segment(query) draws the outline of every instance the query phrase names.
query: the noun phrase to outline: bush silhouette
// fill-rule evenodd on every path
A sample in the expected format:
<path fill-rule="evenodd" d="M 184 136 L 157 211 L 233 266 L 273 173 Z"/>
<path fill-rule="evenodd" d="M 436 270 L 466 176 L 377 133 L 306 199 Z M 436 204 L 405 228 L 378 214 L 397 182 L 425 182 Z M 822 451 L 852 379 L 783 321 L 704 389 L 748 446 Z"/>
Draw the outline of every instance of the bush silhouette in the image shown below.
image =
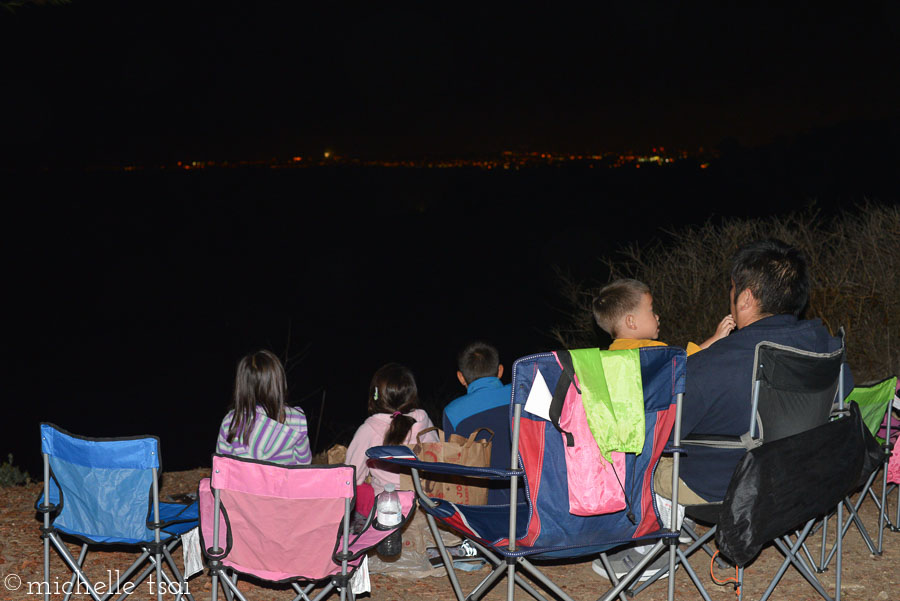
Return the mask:
<path fill-rule="evenodd" d="M 646 282 L 652 290 L 655 307 L 661 318 L 660 340 L 683 347 L 689 340 L 699 342 L 710 336 L 721 318 L 729 312 L 730 260 L 735 250 L 745 242 L 766 237 L 778 238 L 803 250 L 808 258 L 812 283 L 809 303 L 802 317 L 819 317 L 834 334 L 841 326 L 845 327 L 848 359 L 858 384 L 900 373 L 900 208 L 867 202 L 832 215 L 824 215 L 813 206 L 805 211 L 761 219 L 729 219 L 669 232 L 649 246 L 630 245 L 601 260 L 609 269 L 610 279 L 629 276 Z M 609 337 L 594 324 L 590 305 L 599 283 L 576 282 L 561 274 L 561 291 L 567 305 L 563 322 L 551 331 L 555 339 L 567 348 L 609 345 Z"/>

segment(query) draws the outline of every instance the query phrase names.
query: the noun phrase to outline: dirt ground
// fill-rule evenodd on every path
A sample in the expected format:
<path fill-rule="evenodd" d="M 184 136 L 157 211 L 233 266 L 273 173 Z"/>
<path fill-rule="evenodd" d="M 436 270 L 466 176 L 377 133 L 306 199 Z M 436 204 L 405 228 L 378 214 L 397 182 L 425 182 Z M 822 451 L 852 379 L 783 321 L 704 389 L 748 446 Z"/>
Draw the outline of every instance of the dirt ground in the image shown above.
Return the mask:
<path fill-rule="evenodd" d="M 39 484 L 0 488 L 0 600 L 23 600 L 37 597 L 28 593 L 28 583 L 42 581 L 42 549 L 38 522 L 33 505 L 41 488 Z M 885 532 L 883 555 L 876 556 L 869 553 L 854 526 L 845 539 L 841 598 L 847 601 L 894 601 L 900 599 L 900 533 Z M 418 599 L 430 601 L 455 599 L 444 571 L 435 570 L 436 576 L 412 580 L 372 574 L 372 593 L 368 598 L 383 600 Z M 608 581 L 596 576 L 587 562 L 542 565 L 541 569 L 575 599 L 596 599 L 610 587 Z M 783 558 L 775 548 L 767 547 L 745 573 L 744 599 L 759 599 Z M 802 601 L 821 598 L 793 568 L 789 570 L 771 598 L 775 600 Z M 200 478 L 208 475 L 208 468 L 164 474 L 161 496 L 194 491 Z M 120 552 L 101 552 L 89 557 L 88 577 L 106 580 L 106 570 L 126 567 L 134 557 Z M 715 586 L 710 579 L 709 562 L 696 559 L 692 563 L 714 601 L 737 599 L 732 586 Z M 291 599 L 290 590 L 243 582 L 240 586 L 251 600 Z M 676 598 L 684 600 L 701 599 L 683 568 L 676 572 Z M 188 583 L 196 599 L 209 599 L 210 579 L 206 573 L 195 575 Z M 877 512 L 873 503 L 868 500 L 863 506 L 860 517 L 874 536 L 877 526 Z M 655 584 L 636 598 L 650 601 L 665 599 L 667 586 L 664 580 Z M 465 592 L 471 590 L 488 572 L 485 568 L 478 572 L 458 573 Z M 64 565 L 54 552 L 51 556 L 51 585 L 57 578 L 61 586 L 66 581 Z M 506 587 L 504 582 L 487 593 L 486 600 L 505 599 Z M 826 590 L 834 594 L 834 570 L 822 574 Z M 144 583 L 130 599 L 150 599 L 151 595 Z M 716 569 L 716 576 L 721 579 L 734 573 Z M 520 589 L 515 593 L 518 599 L 531 598 Z M 897 493 L 891 496 L 890 506 L 895 512 Z M 814 553 L 818 548 L 820 537 L 816 537 L 811 546 Z M 50 599 L 63 599 L 61 592 Z M 72 599 L 90 598 L 83 594 Z M 175 559 L 181 561 L 180 550 Z"/>

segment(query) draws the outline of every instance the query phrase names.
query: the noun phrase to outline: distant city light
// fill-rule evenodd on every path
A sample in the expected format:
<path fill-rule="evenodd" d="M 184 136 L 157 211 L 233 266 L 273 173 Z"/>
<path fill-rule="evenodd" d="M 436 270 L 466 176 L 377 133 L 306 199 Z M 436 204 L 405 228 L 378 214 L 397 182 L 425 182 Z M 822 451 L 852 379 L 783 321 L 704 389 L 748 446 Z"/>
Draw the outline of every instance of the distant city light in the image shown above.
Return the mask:
<path fill-rule="evenodd" d="M 369 160 L 342 156 L 329 149 L 323 151 L 321 158 L 296 156 L 291 155 L 282 159 L 275 158 L 256 160 L 182 160 L 175 162 L 176 169 L 187 170 L 222 169 L 249 167 L 265 167 L 269 169 L 312 168 L 320 165 L 362 167 L 448 169 L 461 168 L 516 170 L 532 168 L 547 168 L 560 167 L 568 164 L 590 169 L 647 168 L 663 168 L 667 165 L 686 162 L 697 168 L 706 169 L 710 167 L 711 159 L 718 158 L 716 153 L 706 153 L 703 149 L 693 150 L 679 149 L 667 154 L 662 146 L 654 147 L 650 153 L 627 151 L 622 153 L 614 152 L 574 154 L 552 153 L 536 151 L 505 151 L 479 158 L 409 159 L 396 160 L 374 159 Z M 148 168 L 148 166 L 129 164 L 115 167 L 127 171 L 132 171 Z M 173 165 L 160 165 L 159 169 L 171 168 Z"/>

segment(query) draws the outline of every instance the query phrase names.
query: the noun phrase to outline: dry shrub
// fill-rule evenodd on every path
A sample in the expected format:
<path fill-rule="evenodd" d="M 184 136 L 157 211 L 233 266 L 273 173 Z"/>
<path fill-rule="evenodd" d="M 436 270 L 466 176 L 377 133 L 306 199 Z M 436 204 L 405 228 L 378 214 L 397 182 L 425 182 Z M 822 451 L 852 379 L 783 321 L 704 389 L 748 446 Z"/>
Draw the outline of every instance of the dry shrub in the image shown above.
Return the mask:
<path fill-rule="evenodd" d="M 645 247 L 630 245 L 619 250 L 614 256 L 601 259 L 609 269 L 611 279 L 629 276 L 646 282 L 653 292 L 655 308 L 661 317 L 661 340 L 683 346 L 690 340 L 700 342 L 712 334 L 721 318 L 728 312 L 728 292 L 730 288 L 730 260 L 735 250 L 746 241 L 769 237 L 779 238 L 803 250 L 808 257 L 812 284 L 810 302 L 804 317 L 819 317 L 833 333 L 843 326 L 847 335 L 848 359 L 858 383 L 869 382 L 900 373 L 900 207 L 866 203 L 827 217 L 814 207 L 805 211 L 762 219 L 732 219 L 665 233 L 665 237 Z M 563 323 L 551 332 L 567 348 L 594 346 L 605 342 L 593 322 L 590 306 L 596 287 L 561 275 L 561 291 L 569 307 Z"/>

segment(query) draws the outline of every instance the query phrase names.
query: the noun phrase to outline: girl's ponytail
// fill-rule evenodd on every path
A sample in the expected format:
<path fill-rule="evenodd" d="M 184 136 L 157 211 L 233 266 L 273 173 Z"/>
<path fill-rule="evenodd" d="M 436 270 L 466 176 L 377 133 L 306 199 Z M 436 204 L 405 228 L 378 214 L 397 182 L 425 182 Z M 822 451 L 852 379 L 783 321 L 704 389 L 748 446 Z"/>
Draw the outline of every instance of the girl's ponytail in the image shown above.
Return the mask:
<path fill-rule="evenodd" d="M 389 363 L 378 370 L 374 375 L 370 384 L 368 408 L 370 414 L 381 413 L 391 414 L 391 424 L 386 432 L 382 445 L 395 445 L 404 443 L 416 421 L 412 416 L 407 414 L 418 407 L 418 399 L 416 383 L 412 373 L 409 369 L 396 363 Z"/>

